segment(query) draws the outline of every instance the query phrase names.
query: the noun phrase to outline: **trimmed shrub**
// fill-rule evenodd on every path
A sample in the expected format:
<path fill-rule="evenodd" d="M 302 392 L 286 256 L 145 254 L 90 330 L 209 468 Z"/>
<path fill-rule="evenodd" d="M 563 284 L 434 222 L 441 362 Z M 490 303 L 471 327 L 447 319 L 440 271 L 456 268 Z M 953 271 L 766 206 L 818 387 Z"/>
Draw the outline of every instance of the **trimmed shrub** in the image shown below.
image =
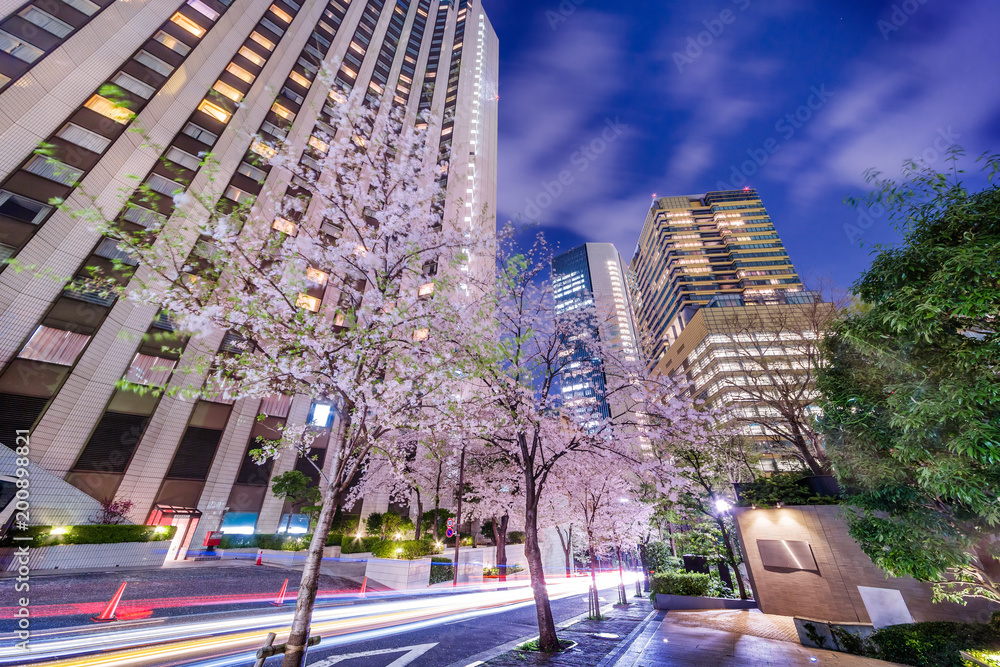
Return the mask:
<path fill-rule="evenodd" d="M 683 558 L 672 556 L 672 551 L 669 544 L 665 542 L 651 542 L 640 547 L 644 551 L 647 566 L 650 572 L 664 572 L 678 570 L 683 567 Z"/>
<path fill-rule="evenodd" d="M 963 663 L 958 651 L 972 649 L 991 649 L 1000 648 L 1000 614 L 994 614 L 993 620 L 988 624 L 948 622 L 926 622 L 885 627 L 874 632 L 864 643 L 865 656 L 920 667 L 962 667 Z"/>
<path fill-rule="evenodd" d="M 441 583 L 454 580 L 454 569 L 452 562 L 449 558 L 435 556 L 430 559 L 432 563 L 430 573 L 430 584 Z"/>
<path fill-rule="evenodd" d="M 705 574 L 681 572 L 663 572 L 652 576 L 652 591 L 658 594 L 706 597 L 710 595 L 712 584 L 712 576 Z"/>
<path fill-rule="evenodd" d="M 250 548 L 289 551 L 303 551 L 308 549 L 312 539 L 312 534 L 293 535 L 279 534 L 254 534 L 252 535 L 223 535 L 220 542 L 219 549 L 226 549 Z M 327 537 L 326 546 L 341 545 L 343 535 L 331 533 Z"/>
<path fill-rule="evenodd" d="M 342 551 L 342 555 L 371 552 L 375 546 L 382 540 L 377 536 L 363 537 L 359 538 L 348 535 L 344 535 L 341 543 Z"/>
<path fill-rule="evenodd" d="M 506 566 L 506 575 L 510 576 L 520 572 L 525 571 L 523 567 L 516 564 Z M 486 567 L 484 570 L 484 576 L 489 577 L 498 577 L 501 573 L 499 567 Z"/>
<path fill-rule="evenodd" d="M 177 528 L 172 526 L 126 525 L 98 525 L 67 526 L 67 533 L 51 536 L 52 526 L 30 526 L 27 531 L 10 531 L 0 545 L 6 547 L 15 545 L 13 538 L 15 534 L 19 537 L 24 537 L 26 532 L 32 539 L 30 547 L 57 546 L 55 545 L 109 544 L 160 541 L 172 540 Z M 25 541 L 18 541 L 17 545 L 25 545 Z"/>
<path fill-rule="evenodd" d="M 434 543 L 430 540 L 411 540 L 397 541 L 388 540 L 379 542 L 372 549 L 372 555 L 377 558 L 382 558 L 406 560 L 414 560 L 434 553 Z"/>
<path fill-rule="evenodd" d="M 524 544 L 526 539 L 525 533 L 522 531 L 509 531 L 507 534 L 507 544 Z"/>
<path fill-rule="evenodd" d="M 328 534 L 325 546 L 341 546 L 343 539 L 344 535 L 340 533 L 334 533 L 332 532 Z"/>

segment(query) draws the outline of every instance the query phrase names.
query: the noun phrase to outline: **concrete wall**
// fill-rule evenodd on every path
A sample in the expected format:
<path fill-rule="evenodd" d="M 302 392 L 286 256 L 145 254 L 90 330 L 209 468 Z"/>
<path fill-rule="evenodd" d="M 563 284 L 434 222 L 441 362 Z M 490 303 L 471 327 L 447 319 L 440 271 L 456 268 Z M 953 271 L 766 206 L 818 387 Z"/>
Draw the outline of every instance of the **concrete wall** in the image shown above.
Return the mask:
<path fill-rule="evenodd" d="M 409 561 L 392 559 L 370 558 L 367 562 L 365 575 L 369 580 L 383 585 L 393 590 L 415 590 L 428 588 L 429 583 L 431 563 L 429 558 Z"/>
<path fill-rule="evenodd" d="M 914 622 L 931 621 L 987 621 L 992 611 L 1000 608 L 974 599 L 965 607 L 951 603 L 932 603 L 931 586 L 908 578 L 888 577 L 876 567 L 849 535 L 841 506 L 801 506 L 778 509 L 760 509 L 738 508 L 733 510 L 737 531 L 759 608 L 765 613 L 809 618 L 837 623 L 873 623 L 858 588 L 863 587 L 899 590 Z M 764 568 L 757 544 L 757 539 L 805 541 L 809 543 L 819 571 Z"/>
<path fill-rule="evenodd" d="M 109 569 L 117 567 L 159 566 L 163 564 L 170 542 L 166 541 L 111 544 L 64 545 L 45 547 L 31 548 L 28 566 L 32 572 L 59 569 Z M 5 571 L 12 572 L 17 571 L 20 564 L 14 556 L 14 548 L 0 549 L 0 566 Z"/>

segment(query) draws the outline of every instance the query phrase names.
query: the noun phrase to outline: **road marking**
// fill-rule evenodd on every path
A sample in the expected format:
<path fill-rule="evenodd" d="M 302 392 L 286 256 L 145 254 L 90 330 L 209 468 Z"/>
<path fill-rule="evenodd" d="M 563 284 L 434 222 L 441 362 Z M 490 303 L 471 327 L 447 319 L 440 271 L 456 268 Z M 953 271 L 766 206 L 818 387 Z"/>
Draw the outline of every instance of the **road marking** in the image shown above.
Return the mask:
<path fill-rule="evenodd" d="M 430 650 L 439 644 L 435 642 L 426 644 L 386 649 L 375 650 L 344 655 L 327 658 L 311 665 L 311 667 L 330 667 L 346 660 L 396 653 L 405 651 L 408 652 L 385 667 L 405 667 Z"/>

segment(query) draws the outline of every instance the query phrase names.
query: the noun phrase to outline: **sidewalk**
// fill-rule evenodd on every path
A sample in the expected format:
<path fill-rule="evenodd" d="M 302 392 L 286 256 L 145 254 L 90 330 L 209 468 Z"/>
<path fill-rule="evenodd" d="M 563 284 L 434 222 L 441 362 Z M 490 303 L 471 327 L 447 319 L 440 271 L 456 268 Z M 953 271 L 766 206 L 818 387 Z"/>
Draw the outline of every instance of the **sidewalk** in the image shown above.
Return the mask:
<path fill-rule="evenodd" d="M 660 612 L 632 644 L 626 653 L 613 663 L 613 667 L 743 667 L 832 665 L 838 667 L 889 667 L 892 663 L 835 652 L 809 648 L 799 645 L 791 618 L 767 615 L 755 610 L 744 611 Z"/>

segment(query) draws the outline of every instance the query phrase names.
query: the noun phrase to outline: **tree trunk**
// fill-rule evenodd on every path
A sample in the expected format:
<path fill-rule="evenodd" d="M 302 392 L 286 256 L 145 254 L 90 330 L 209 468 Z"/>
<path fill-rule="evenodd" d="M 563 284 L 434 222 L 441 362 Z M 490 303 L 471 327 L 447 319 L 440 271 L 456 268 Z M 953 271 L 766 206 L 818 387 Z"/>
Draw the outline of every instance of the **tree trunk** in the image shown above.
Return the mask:
<path fill-rule="evenodd" d="M 422 517 L 423 506 L 419 489 L 415 489 L 417 509 L 415 535 L 414 539 L 419 541 L 421 539 Z"/>
<path fill-rule="evenodd" d="M 440 541 L 438 524 L 439 520 L 440 498 L 440 491 L 443 463 L 444 462 L 439 460 L 439 466 L 436 480 L 436 484 L 434 500 L 434 508 L 433 525 L 432 529 L 433 533 L 433 538 L 436 543 Z"/>
<path fill-rule="evenodd" d="M 589 545 L 591 565 L 591 572 L 592 582 L 590 594 L 592 599 L 593 612 L 595 619 L 600 619 L 601 615 L 597 584 L 596 579 L 596 570 L 598 565 L 595 546 L 594 546 L 592 537 L 589 541 Z"/>
<path fill-rule="evenodd" d="M 537 503 L 535 481 L 531 473 L 533 466 L 528 465 L 525 475 L 526 483 L 525 540 L 525 551 L 529 569 L 531 586 L 535 603 L 539 634 L 539 647 L 542 652 L 552 653 L 560 649 L 553 616 L 548 596 L 538 540 L 537 517 Z"/>
<path fill-rule="evenodd" d="M 648 542 L 648 535 L 647 540 L 640 543 L 638 547 L 641 566 L 642 567 L 644 580 L 643 585 L 643 591 L 650 591 L 650 575 L 647 554 L 646 550 Z"/>
<path fill-rule="evenodd" d="M 496 516 L 492 517 L 492 527 L 495 545 L 495 558 L 500 582 L 506 582 L 507 559 L 505 545 L 507 532 L 509 521 L 509 515 L 505 513 L 498 523 Z"/>
<path fill-rule="evenodd" d="M 622 552 L 620 547 L 616 547 L 618 562 L 620 579 L 619 590 L 619 598 L 622 605 L 628 604 L 624 580 Z"/>
<path fill-rule="evenodd" d="M 677 558 L 677 552 L 673 529 L 673 525 L 671 522 L 667 522 L 667 527 L 669 539 L 669 543 L 673 557 Z"/>
<path fill-rule="evenodd" d="M 461 451 L 460 462 L 460 471 L 458 487 L 455 528 L 455 544 L 454 567 L 453 586 L 457 586 L 459 574 L 459 561 L 461 537 L 461 522 L 462 500 L 464 493 L 464 465 L 466 450 L 464 446 Z"/>
<path fill-rule="evenodd" d="M 567 530 L 567 535 L 564 539 L 561 529 L 557 526 L 556 527 L 557 534 L 558 534 L 565 557 L 566 577 L 571 579 L 572 568 L 571 563 L 572 541 L 572 524 L 570 524 Z"/>
<path fill-rule="evenodd" d="M 286 522 L 286 535 L 290 534 L 290 524 L 292 516 L 291 507 Z"/>
<path fill-rule="evenodd" d="M 733 568 L 740 594 L 741 600 L 747 600 L 747 595 L 745 585 L 739 571 L 738 564 L 736 557 L 725 522 L 721 519 L 716 519 L 716 522 L 720 529 L 728 557 L 728 561 Z"/>
<path fill-rule="evenodd" d="M 311 540 L 301 578 L 292 623 L 282 667 L 303 667 L 301 665 L 318 588 L 320 569 L 326 542 L 336 509 L 341 500 L 341 487 L 332 479 L 327 492 L 327 498 L 322 507 L 315 531 Z M 337 462 L 335 460 L 333 470 L 337 470 Z"/>
<path fill-rule="evenodd" d="M 827 472 L 825 465 L 818 460 L 813 454 L 801 430 L 800 426 L 794 418 L 787 420 L 792 431 L 793 443 L 800 453 L 804 461 L 814 475 L 825 475 Z"/>

